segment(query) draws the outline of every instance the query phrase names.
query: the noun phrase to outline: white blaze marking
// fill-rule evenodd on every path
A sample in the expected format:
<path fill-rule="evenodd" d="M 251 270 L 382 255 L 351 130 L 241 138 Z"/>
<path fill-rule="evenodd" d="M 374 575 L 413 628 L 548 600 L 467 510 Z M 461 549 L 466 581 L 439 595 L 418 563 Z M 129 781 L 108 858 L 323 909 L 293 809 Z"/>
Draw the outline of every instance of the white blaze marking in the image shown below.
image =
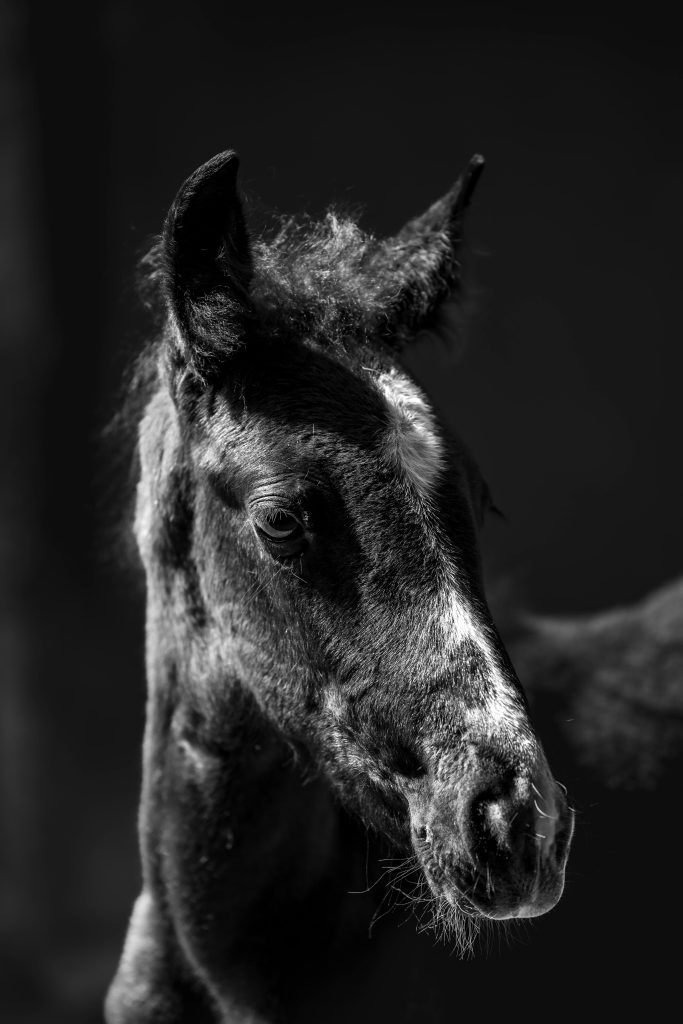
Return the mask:
<path fill-rule="evenodd" d="M 480 707 L 466 711 L 470 726 L 480 734 L 514 737 L 516 747 L 534 749 L 533 740 L 525 728 L 526 714 L 511 681 L 496 655 L 496 643 L 488 634 L 485 625 L 478 621 L 460 587 L 451 566 L 444 564 L 444 589 L 436 600 L 435 611 L 444 650 L 452 651 L 466 641 L 472 644 L 482 656 L 484 685 Z M 387 404 L 389 427 L 384 443 L 384 454 L 411 484 L 420 497 L 427 502 L 431 499 L 438 476 L 445 468 L 445 449 L 433 411 L 419 387 L 407 376 L 394 370 L 378 375 L 375 380 Z M 334 702 L 330 702 L 330 710 L 336 710 Z"/>
<path fill-rule="evenodd" d="M 435 418 L 423 394 L 410 379 L 393 371 L 378 375 L 377 382 L 386 400 L 390 418 L 390 427 L 385 443 L 385 451 L 390 460 L 399 468 L 423 498 L 429 499 L 436 479 L 444 465 L 443 443 L 439 435 Z"/>
<path fill-rule="evenodd" d="M 485 678 L 492 691 L 486 695 L 480 708 L 468 712 L 468 716 L 475 727 L 485 733 L 500 733 L 515 734 L 517 745 L 532 746 L 531 740 L 520 731 L 519 727 L 526 717 L 511 683 L 501 669 L 498 659 L 484 628 L 476 622 L 462 597 L 454 588 L 441 598 L 442 604 L 440 622 L 445 644 L 454 648 L 467 639 L 477 649 L 483 658 Z"/>

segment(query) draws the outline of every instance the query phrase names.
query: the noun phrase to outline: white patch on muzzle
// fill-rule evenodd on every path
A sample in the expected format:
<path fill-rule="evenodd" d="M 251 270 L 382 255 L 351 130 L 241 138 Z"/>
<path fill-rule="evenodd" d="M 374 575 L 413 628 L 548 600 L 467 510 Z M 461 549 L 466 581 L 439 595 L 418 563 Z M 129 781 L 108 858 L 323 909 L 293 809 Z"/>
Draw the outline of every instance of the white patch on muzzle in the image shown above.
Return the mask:
<path fill-rule="evenodd" d="M 484 626 L 475 619 L 467 604 L 454 588 L 440 598 L 441 608 L 439 618 L 444 644 L 447 648 L 454 649 L 466 640 L 477 648 L 482 658 L 487 686 L 479 708 L 468 710 L 467 714 L 477 732 L 487 735 L 514 735 L 517 743 L 534 745 L 526 730 L 520 730 L 520 724 L 526 721 L 526 715 L 511 681 L 507 679 Z"/>
<path fill-rule="evenodd" d="M 444 566 L 444 583 L 448 581 L 434 608 L 436 620 L 439 624 L 445 650 L 452 650 L 467 640 L 478 649 L 482 657 L 487 686 L 483 688 L 482 701 L 477 709 L 467 711 L 472 727 L 479 735 L 515 736 L 515 744 L 533 744 L 523 726 L 526 716 L 513 684 L 502 668 L 484 624 L 477 621 L 469 602 L 462 594 L 451 567 Z M 383 442 L 383 453 L 424 502 L 430 503 L 439 476 L 446 467 L 446 452 L 435 415 L 422 391 L 408 376 L 393 369 L 377 376 L 375 381 L 386 402 L 389 418 L 389 428 Z"/>

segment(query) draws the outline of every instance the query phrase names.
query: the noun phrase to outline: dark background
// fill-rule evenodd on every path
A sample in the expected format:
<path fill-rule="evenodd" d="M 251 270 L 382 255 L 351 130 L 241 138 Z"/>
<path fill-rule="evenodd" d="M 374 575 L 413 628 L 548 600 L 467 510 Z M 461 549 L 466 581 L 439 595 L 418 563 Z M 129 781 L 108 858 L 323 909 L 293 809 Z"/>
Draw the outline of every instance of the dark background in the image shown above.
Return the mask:
<path fill-rule="evenodd" d="M 0 954 L 12 1022 L 94 1021 L 119 951 L 138 878 L 135 825 L 144 693 L 142 590 L 112 538 L 125 487 L 101 433 L 119 405 L 124 368 L 143 341 L 146 322 L 135 295 L 135 265 L 184 177 L 209 156 L 229 146 L 241 152 L 243 189 L 277 211 L 321 213 L 329 202 L 363 209 L 366 228 L 390 234 L 449 187 L 472 153 L 483 152 L 488 164 L 469 220 L 470 266 L 480 296 L 467 353 L 458 366 L 424 366 L 424 379 L 474 452 L 509 523 L 486 530 L 489 558 L 497 573 L 511 575 L 526 605 L 546 612 L 588 611 L 636 599 L 683 569 L 679 410 L 683 368 L 680 319 L 683 142 L 679 125 L 683 99 L 679 32 L 657 7 L 546 5 L 541 9 L 492 2 L 338 7 L 118 0 L 82 6 L 0 0 L 0 200 L 2 495 L 0 500 L 1 722 Z M 652 863 L 634 866 L 634 891 L 624 898 L 624 929 L 645 882 L 668 863 L 653 851 Z M 578 958 L 567 967 L 570 986 L 581 986 L 582 925 L 571 919 Z M 663 824 L 655 807 L 647 827 L 661 835 Z M 543 942 L 545 919 L 530 933 Z"/>

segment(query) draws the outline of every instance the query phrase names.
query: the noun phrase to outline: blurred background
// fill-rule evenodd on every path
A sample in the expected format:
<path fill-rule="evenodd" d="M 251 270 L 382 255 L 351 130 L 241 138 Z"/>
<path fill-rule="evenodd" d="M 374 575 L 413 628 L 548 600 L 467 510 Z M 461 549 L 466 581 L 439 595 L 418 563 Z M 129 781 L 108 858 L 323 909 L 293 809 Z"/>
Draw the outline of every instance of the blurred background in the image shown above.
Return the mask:
<path fill-rule="evenodd" d="M 656 6 L 534 5 L 467 3 L 238 5 L 216 0 L 113 0 L 77 5 L 0 0 L 0 417 L 0 638 L 0 924 L 1 1018 L 16 1024 L 99 1021 L 102 996 L 115 968 L 138 878 L 135 826 L 144 707 L 142 586 L 115 536 L 126 480 L 102 435 L 120 403 L 125 368 L 143 343 L 148 323 L 136 295 L 135 268 L 183 178 L 208 157 L 229 146 L 241 152 L 241 187 L 259 204 L 280 212 L 322 213 L 329 202 L 362 210 L 365 227 L 390 234 L 448 188 L 474 151 L 488 162 L 469 220 L 470 271 L 479 297 L 467 351 L 457 366 L 424 368 L 424 380 L 476 455 L 508 522 L 486 530 L 487 557 L 529 608 L 548 613 L 579 614 L 634 601 L 683 571 L 680 403 L 683 375 L 680 317 L 683 142 L 680 123 L 683 95 L 679 32 Z M 512 947 L 489 952 L 489 976 L 511 986 L 524 979 L 526 1017 L 533 1016 L 539 957 L 556 964 L 559 985 L 614 1009 L 647 992 L 651 1008 L 667 996 L 662 928 L 671 908 L 670 805 L 655 793 L 619 793 L 595 782 L 582 796 L 588 825 L 577 839 L 578 867 L 561 907 Z M 601 963 L 627 935 L 632 958 L 621 972 L 601 975 Z M 627 861 L 632 830 L 648 834 L 651 859 Z M 598 847 L 603 807 L 618 808 L 618 828 Z M 611 892 L 608 867 L 623 858 L 618 893 Z M 637 916 L 642 905 L 660 908 L 656 919 Z"/>

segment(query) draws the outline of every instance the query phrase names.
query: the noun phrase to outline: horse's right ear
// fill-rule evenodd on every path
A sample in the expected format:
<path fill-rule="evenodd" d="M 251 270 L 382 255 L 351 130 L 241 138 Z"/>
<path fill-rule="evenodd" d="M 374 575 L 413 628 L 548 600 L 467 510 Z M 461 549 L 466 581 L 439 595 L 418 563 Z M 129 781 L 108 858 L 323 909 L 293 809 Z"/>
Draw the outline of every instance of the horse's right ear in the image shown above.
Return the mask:
<path fill-rule="evenodd" d="M 397 235 L 382 242 L 368 266 L 368 271 L 374 278 L 385 282 L 387 296 L 383 310 L 383 328 L 390 338 L 401 338 L 403 329 L 408 328 L 408 336 L 417 337 L 416 332 L 424 328 L 433 329 L 440 310 L 449 302 L 459 305 L 462 297 L 461 252 L 465 216 L 484 167 L 484 158 L 476 153 L 470 160 L 464 172 L 451 189 L 421 215 L 408 222 Z"/>
<path fill-rule="evenodd" d="M 166 216 L 161 242 L 161 276 L 163 292 L 174 328 L 174 362 L 184 364 L 202 381 L 208 381 L 230 353 L 243 344 L 250 308 L 248 292 L 252 274 L 252 260 L 244 215 L 236 184 L 239 161 L 237 154 L 228 150 L 215 156 L 196 170 L 181 186 Z"/>

